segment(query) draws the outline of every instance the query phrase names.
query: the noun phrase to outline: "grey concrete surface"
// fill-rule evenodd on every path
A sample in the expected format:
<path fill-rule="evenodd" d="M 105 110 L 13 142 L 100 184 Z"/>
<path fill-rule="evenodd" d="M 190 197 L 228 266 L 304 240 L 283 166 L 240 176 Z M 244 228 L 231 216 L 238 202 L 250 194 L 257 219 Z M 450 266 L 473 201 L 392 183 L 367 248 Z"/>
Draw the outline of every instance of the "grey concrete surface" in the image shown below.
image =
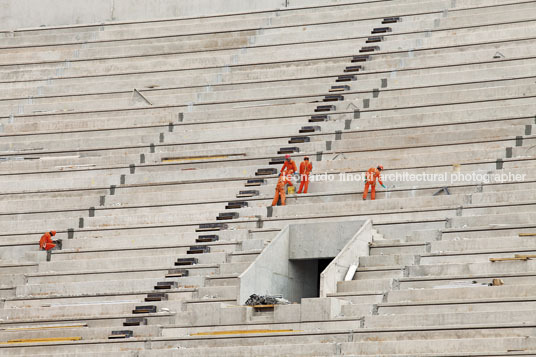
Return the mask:
<path fill-rule="evenodd" d="M 488 259 L 536 253 L 533 239 L 536 171 L 534 156 L 534 1 L 364 1 L 292 0 L 273 6 L 288 6 L 282 10 L 214 17 L 190 19 L 168 7 L 151 10 L 170 12 L 170 21 L 75 26 L 0 33 L 0 156 L 13 159 L 0 162 L 2 191 L 0 198 L 0 294 L 2 301 L 0 342 L 22 338 L 81 336 L 82 341 L 0 344 L 1 355 L 212 355 L 383 355 L 412 356 L 508 354 L 507 350 L 534 351 L 532 315 L 534 308 L 534 260 L 493 262 Z M 311 298 L 263 312 L 243 306 L 237 278 L 275 245 L 288 226 L 310 224 L 317 233 L 348 220 L 371 220 L 370 242 L 345 253 L 333 267 L 325 299 Z M 288 205 L 267 211 L 277 177 L 269 175 L 245 208 L 233 210 L 241 214 L 208 245 L 211 253 L 193 255 L 200 260 L 188 269 L 188 277 L 164 278 L 178 258 L 193 257 L 185 252 L 196 243 L 198 224 L 213 222 L 260 167 L 275 167 L 268 164 L 307 121 L 338 76 L 385 16 L 402 16 L 363 67 L 326 123 L 292 156 L 299 163 L 304 155 L 311 156 L 315 174 L 335 174 L 332 182 L 311 182 L 308 195 L 288 195 Z M 446 184 L 437 179 L 420 183 L 384 178 L 387 188 L 378 188 L 377 201 L 361 201 L 363 182 L 344 182 L 338 173 L 360 173 L 380 162 L 387 168 L 383 175 L 398 173 L 526 174 L 524 181 L 501 184 L 478 178 Z M 179 286 L 167 291 L 167 300 L 155 302 L 158 313 L 147 315 L 148 326 L 135 327 L 133 339 L 111 342 L 106 339 L 112 329 L 123 329 L 122 324 L 159 281 L 174 280 Z M 36 245 L 41 231 L 59 229 L 65 250 L 53 252 L 50 263 Z M 358 254 L 360 262 L 352 281 L 343 281 L 342 275 Z M 137 88 L 155 104 L 147 106 L 132 96 L 132 88 Z M 302 279 L 298 283 L 316 291 L 316 281 Z M 340 248 L 332 239 L 313 248 Z M 123 2 L 115 2 L 115 16 L 120 20 Z M 73 327 L 52 329 L 46 325 L 76 323 Z M 503 286 L 487 286 L 494 279 L 501 279 Z M 450 193 L 433 194 L 446 185 Z M 166 157 L 175 158 L 173 163 L 162 164 Z M 300 267 L 311 274 L 313 265 Z M 295 251 L 313 251 L 300 245 Z M 220 16 L 225 11 L 211 7 Z"/>
<path fill-rule="evenodd" d="M 34 28 L 42 26 L 58 26 L 88 24 L 97 24 L 114 21 L 142 21 L 173 18 L 174 17 L 187 17 L 217 15 L 224 13 L 259 11 L 277 9 L 284 5 L 280 0 L 247 2 L 236 0 L 228 2 L 209 0 L 175 3 L 167 0 L 160 0 L 149 3 L 140 3 L 135 1 L 123 0 L 118 1 L 100 0 L 90 5 L 82 1 L 78 2 L 69 1 L 44 3 L 27 0 L 14 3 L 8 0 L 4 0 L 2 4 L 3 10 L 2 22 L 3 22 L 2 30 L 13 30 L 23 28 Z M 50 9 L 46 13 L 31 11 L 37 8 Z"/>

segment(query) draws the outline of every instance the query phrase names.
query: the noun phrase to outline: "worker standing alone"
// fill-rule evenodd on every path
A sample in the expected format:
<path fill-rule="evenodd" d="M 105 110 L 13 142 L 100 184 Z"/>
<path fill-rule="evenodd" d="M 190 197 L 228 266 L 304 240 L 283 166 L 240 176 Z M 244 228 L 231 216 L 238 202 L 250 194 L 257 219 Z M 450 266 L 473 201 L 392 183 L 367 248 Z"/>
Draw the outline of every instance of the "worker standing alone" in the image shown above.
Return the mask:
<path fill-rule="evenodd" d="M 283 171 L 280 175 L 276 186 L 274 200 L 273 198 L 272 206 L 276 206 L 278 203 L 279 199 L 281 199 L 281 205 L 283 206 L 285 205 L 286 195 L 286 184 L 288 184 L 292 185 L 292 184 L 286 171 Z"/>
<path fill-rule="evenodd" d="M 301 194 L 303 189 L 303 193 L 307 193 L 308 189 L 309 181 L 309 176 L 312 170 L 312 165 L 309 160 L 309 157 L 305 156 L 304 161 L 300 164 L 300 168 L 299 170 L 301 183 L 297 192 L 299 194 Z"/>
<path fill-rule="evenodd" d="M 378 181 L 383 188 L 385 188 L 385 186 L 381 180 L 381 176 L 380 175 L 383 170 L 383 167 L 384 166 L 380 165 L 376 168 L 371 168 L 367 171 L 365 179 L 365 185 L 363 195 L 363 200 L 366 200 L 368 192 L 370 185 L 371 191 L 371 200 L 375 200 L 376 184 L 376 180 L 379 180 Z"/>

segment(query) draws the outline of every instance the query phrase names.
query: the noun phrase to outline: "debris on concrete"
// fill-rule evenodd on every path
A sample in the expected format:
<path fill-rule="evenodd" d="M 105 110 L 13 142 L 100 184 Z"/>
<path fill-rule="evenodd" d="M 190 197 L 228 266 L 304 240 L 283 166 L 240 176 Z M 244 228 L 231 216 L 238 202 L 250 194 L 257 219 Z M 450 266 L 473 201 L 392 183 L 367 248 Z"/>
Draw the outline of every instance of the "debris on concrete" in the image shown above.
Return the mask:
<path fill-rule="evenodd" d="M 355 274 L 357 269 L 357 264 L 351 264 L 349 268 L 346 275 L 345 276 L 344 281 L 349 281 L 353 280 Z"/>
<path fill-rule="evenodd" d="M 142 102 L 151 106 L 154 104 L 148 99 L 139 91 L 135 88 L 133 90 L 133 94 L 132 101 L 136 104 Z"/>
<path fill-rule="evenodd" d="M 436 196 L 443 192 L 447 195 L 451 195 L 450 194 L 448 187 L 443 187 L 437 191 L 432 195 L 435 196 Z"/>
<path fill-rule="evenodd" d="M 489 283 L 479 283 L 479 282 L 475 280 L 473 281 L 454 281 L 446 284 L 433 286 L 434 289 L 447 289 L 451 288 L 470 287 L 474 287 L 489 286 Z"/>
<path fill-rule="evenodd" d="M 504 281 L 503 280 L 498 278 L 494 278 L 492 281 L 491 286 L 499 286 L 504 285 Z"/>
<path fill-rule="evenodd" d="M 290 302 L 280 296 L 273 296 L 269 295 L 261 296 L 254 294 L 252 294 L 245 303 L 245 305 L 251 306 L 262 305 L 270 305 L 285 304 L 289 304 Z"/>

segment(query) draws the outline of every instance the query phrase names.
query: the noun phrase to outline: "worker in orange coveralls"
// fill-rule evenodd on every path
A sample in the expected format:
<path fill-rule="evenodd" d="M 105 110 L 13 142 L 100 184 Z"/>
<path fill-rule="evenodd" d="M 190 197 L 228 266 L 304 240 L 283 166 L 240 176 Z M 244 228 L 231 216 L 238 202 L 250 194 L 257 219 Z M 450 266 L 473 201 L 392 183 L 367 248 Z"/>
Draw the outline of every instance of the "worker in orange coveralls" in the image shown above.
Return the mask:
<path fill-rule="evenodd" d="M 371 168 L 367 171 L 365 179 L 365 185 L 363 195 L 363 200 L 366 200 L 369 188 L 370 185 L 371 189 L 371 200 L 375 200 L 376 182 L 376 178 L 380 184 L 384 189 L 386 187 L 385 186 L 381 180 L 380 174 L 383 169 L 383 167 L 384 166 L 380 165 L 376 168 Z"/>
<path fill-rule="evenodd" d="M 286 192 L 285 185 L 288 184 L 292 185 L 289 174 L 285 171 L 283 171 L 280 175 L 276 186 L 274 200 L 273 198 L 272 206 L 276 206 L 278 203 L 280 197 L 281 201 L 281 205 L 284 206 L 285 204 L 286 196 Z"/>
<path fill-rule="evenodd" d="M 58 243 L 58 245 L 61 250 L 61 240 L 55 241 L 52 240 L 52 237 L 56 235 L 56 231 L 52 230 L 53 231 L 47 232 L 41 237 L 39 244 L 41 250 L 44 250 L 49 251 L 54 248 L 55 248 Z"/>
<path fill-rule="evenodd" d="M 282 167 L 280 172 L 282 173 L 282 172 L 286 171 L 288 175 L 292 175 L 293 173 L 297 171 L 297 167 L 295 161 L 292 160 L 290 155 L 288 154 L 286 155 L 285 156 L 285 161 Z M 290 183 L 291 185 L 293 184 L 291 183 Z"/>
<path fill-rule="evenodd" d="M 299 194 L 301 194 L 303 189 L 303 193 L 307 193 L 309 182 L 309 176 L 311 172 L 313 167 L 309 160 L 309 157 L 305 156 L 304 161 L 300 164 L 300 168 L 299 170 L 301 183 L 297 192 Z"/>

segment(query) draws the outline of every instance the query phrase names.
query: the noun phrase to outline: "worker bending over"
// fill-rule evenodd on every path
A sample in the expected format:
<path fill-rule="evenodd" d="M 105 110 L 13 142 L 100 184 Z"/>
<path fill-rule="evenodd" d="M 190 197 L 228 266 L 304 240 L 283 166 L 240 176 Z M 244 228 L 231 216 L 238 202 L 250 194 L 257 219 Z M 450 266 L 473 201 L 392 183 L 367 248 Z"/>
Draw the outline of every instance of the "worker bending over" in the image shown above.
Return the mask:
<path fill-rule="evenodd" d="M 295 161 L 292 160 L 290 155 L 288 154 L 286 155 L 285 156 L 285 161 L 282 167 L 280 172 L 282 173 L 282 172 L 286 171 L 288 175 L 293 175 L 294 172 L 297 172 L 297 167 Z M 290 183 L 291 185 L 293 184 L 291 183 Z"/>
<path fill-rule="evenodd" d="M 386 187 L 385 186 L 381 180 L 380 174 L 383 169 L 383 167 L 384 166 L 380 165 L 376 168 L 371 168 L 367 171 L 365 179 L 365 185 L 363 195 L 363 200 L 366 200 L 368 192 L 370 185 L 371 191 L 371 200 L 375 200 L 376 184 L 376 178 L 380 184 L 384 189 Z"/>
<path fill-rule="evenodd" d="M 299 170 L 301 183 L 297 192 L 299 194 L 301 194 L 303 188 L 303 193 L 307 193 L 309 182 L 309 176 L 311 172 L 313 167 L 309 160 L 309 157 L 305 156 L 304 161 L 300 164 L 300 168 Z"/>
<path fill-rule="evenodd" d="M 52 240 L 52 237 L 56 235 L 56 231 L 52 230 L 53 231 L 47 232 L 41 237 L 39 244 L 41 250 L 44 250 L 49 251 L 58 246 L 58 250 L 62 248 L 62 241 L 60 240 L 55 240 L 57 241 Z"/>
<path fill-rule="evenodd" d="M 292 185 L 290 178 L 287 172 L 283 171 L 280 175 L 276 186 L 274 200 L 273 198 L 272 206 L 276 206 L 279 200 L 280 198 L 281 200 L 281 205 L 284 206 L 285 205 L 286 195 L 286 184 L 288 184 Z"/>

